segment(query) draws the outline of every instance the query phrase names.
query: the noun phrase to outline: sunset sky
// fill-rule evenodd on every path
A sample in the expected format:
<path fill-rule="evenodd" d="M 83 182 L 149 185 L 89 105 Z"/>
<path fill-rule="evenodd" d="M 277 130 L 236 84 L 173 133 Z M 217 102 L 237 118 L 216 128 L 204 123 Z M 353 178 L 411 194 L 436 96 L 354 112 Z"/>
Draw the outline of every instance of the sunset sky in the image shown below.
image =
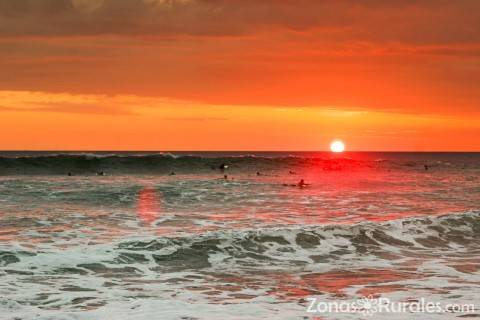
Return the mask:
<path fill-rule="evenodd" d="M 480 151 L 480 0 L 390 0 L 340 1 L 298 0 L 0 0 L 0 149 L 9 150 L 326 150 L 333 139 L 344 139 L 349 150 Z"/>

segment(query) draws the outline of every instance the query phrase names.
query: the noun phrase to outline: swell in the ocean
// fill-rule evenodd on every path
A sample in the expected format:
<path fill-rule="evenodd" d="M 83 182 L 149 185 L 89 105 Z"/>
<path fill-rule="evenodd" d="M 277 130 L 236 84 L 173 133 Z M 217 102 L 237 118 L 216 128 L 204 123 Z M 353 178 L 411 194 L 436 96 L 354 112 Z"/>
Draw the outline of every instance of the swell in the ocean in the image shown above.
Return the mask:
<path fill-rule="evenodd" d="M 26 154 L 18 153 L 11 155 L 0 154 L 0 175 L 65 174 L 69 172 L 73 174 L 94 174 L 101 171 L 110 173 L 125 174 L 165 174 L 173 171 L 184 173 L 201 173 L 217 169 L 223 164 L 228 165 L 231 171 L 252 168 L 262 170 L 277 169 L 282 167 L 289 168 L 312 166 L 318 166 L 326 170 L 358 169 L 391 166 L 418 167 L 423 168 L 423 165 L 449 167 L 453 164 L 447 160 L 453 155 L 445 153 L 445 161 L 434 160 L 427 155 L 419 153 L 406 153 L 397 159 L 391 159 L 391 154 L 373 153 L 356 153 L 333 157 L 327 153 L 253 153 L 223 154 L 219 153 L 206 156 L 202 154 L 144 153 L 133 154 L 111 153 L 55 153 L 49 154 L 31 152 Z M 480 154 L 466 153 L 461 158 L 462 162 L 455 164 L 465 168 L 471 166 L 472 160 L 478 160 Z"/>

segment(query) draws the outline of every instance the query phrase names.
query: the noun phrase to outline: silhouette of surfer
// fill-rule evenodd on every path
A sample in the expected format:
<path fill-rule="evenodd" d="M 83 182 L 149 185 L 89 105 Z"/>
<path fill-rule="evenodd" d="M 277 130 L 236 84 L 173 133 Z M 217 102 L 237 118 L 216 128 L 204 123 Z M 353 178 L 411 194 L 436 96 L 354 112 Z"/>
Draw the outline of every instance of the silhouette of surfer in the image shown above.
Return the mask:
<path fill-rule="evenodd" d="M 310 184 L 305 183 L 304 179 L 302 179 L 296 184 L 283 184 L 283 186 L 297 187 L 301 188 L 309 186 Z"/>
<path fill-rule="evenodd" d="M 303 187 L 307 186 L 308 184 L 305 183 L 304 179 L 301 179 L 297 185 L 297 186 L 302 188 Z"/>

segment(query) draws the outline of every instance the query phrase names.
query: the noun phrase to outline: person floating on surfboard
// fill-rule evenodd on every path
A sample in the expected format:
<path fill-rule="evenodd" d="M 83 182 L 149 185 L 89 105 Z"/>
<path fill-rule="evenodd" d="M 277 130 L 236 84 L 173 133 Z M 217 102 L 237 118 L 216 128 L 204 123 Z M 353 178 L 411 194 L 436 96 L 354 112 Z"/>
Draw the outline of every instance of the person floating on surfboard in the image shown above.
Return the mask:
<path fill-rule="evenodd" d="M 299 187 L 300 188 L 306 187 L 310 185 L 310 184 L 305 183 L 304 179 L 302 179 L 296 184 L 283 184 L 283 186 Z"/>

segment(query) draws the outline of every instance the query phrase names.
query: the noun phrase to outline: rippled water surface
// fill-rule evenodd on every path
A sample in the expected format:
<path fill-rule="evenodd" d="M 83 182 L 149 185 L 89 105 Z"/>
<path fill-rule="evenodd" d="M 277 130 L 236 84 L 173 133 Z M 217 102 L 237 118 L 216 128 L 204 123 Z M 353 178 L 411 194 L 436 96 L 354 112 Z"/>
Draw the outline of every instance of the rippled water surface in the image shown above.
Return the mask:
<path fill-rule="evenodd" d="M 386 297 L 396 302 L 422 298 L 441 303 L 477 303 L 474 312 L 437 313 L 433 316 L 444 319 L 480 315 L 480 155 L 473 154 L 354 154 L 346 158 L 309 154 L 259 154 L 247 157 L 234 154 L 180 155 L 63 155 L 7 154 L 0 158 L 0 319 L 316 319 L 359 318 L 359 314 L 312 314 L 307 312 L 308 298 L 316 297 L 322 301 L 351 301 L 365 297 Z M 391 314 L 393 318 L 408 318 L 409 314 Z M 295 186 L 303 178 L 308 186 Z M 219 168 L 222 163 L 229 166 L 223 173 Z M 107 176 L 94 175 L 102 170 Z"/>

